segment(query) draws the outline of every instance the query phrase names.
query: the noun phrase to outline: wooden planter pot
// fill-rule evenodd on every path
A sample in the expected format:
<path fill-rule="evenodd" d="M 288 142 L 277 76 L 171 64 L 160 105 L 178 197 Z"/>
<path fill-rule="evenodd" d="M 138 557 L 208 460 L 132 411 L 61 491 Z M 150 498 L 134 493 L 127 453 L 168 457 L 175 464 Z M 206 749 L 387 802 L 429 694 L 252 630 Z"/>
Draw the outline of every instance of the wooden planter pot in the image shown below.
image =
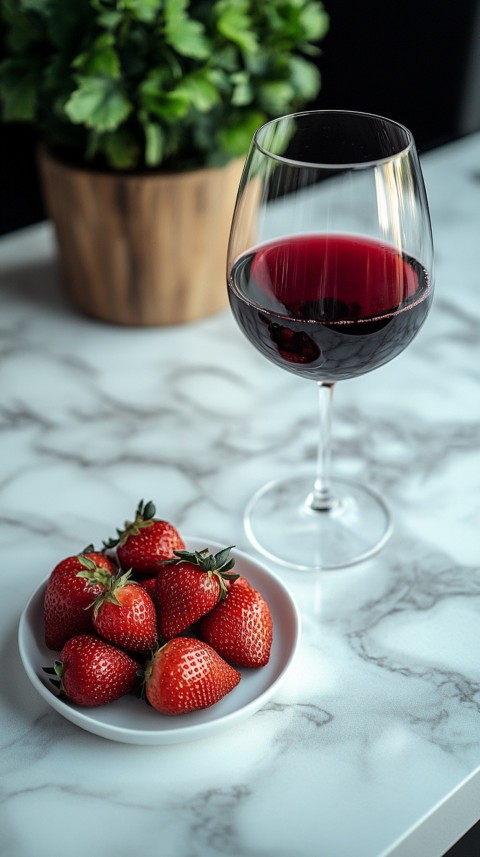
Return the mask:
<path fill-rule="evenodd" d="M 243 160 L 234 160 L 225 167 L 173 174 L 140 174 L 126 175 L 95 172 L 70 166 L 58 160 L 42 147 L 39 152 L 40 173 L 47 211 L 54 224 L 59 251 L 62 280 L 72 303 L 84 313 L 107 322 L 128 325 L 167 325 L 195 320 L 217 312 L 227 305 L 225 274 L 228 236 Z"/>

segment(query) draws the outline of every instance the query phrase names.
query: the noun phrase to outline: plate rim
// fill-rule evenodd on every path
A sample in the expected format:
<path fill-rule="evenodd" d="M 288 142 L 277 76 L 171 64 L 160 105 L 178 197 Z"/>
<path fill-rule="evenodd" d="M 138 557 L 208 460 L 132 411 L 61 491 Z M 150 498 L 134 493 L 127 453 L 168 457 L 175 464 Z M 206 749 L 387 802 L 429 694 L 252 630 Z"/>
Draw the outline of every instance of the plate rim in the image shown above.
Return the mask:
<path fill-rule="evenodd" d="M 261 576 L 273 583 L 290 609 L 293 626 L 293 644 L 276 677 L 256 696 L 237 708 L 201 723 L 180 725 L 167 729 L 145 729 L 106 723 L 83 711 L 81 707 L 66 703 L 53 693 L 38 675 L 27 650 L 26 635 L 34 630 L 28 618 L 33 602 L 40 597 L 46 586 L 51 572 L 35 587 L 22 610 L 18 626 L 17 642 L 24 671 L 36 691 L 56 712 L 80 728 L 98 736 L 119 742 L 140 745 L 165 745 L 191 741 L 231 727 L 236 722 L 241 722 L 258 711 L 276 692 L 288 674 L 297 655 L 301 640 L 301 615 L 295 599 L 289 587 L 281 577 L 250 554 L 235 547 L 231 549 L 233 556 L 255 567 Z M 200 549 L 198 545 L 208 546 L 209 550 L 220 550 L 224 547 L 214 540 L 185 535 L 184 542 L 193 549 Z M 88 712 L 94 712 L 96 708 L 90 707 Z M 244 574 L 248 580 L 248 571 Z M 103 711 L 108 706 L 102 706 Z"/>

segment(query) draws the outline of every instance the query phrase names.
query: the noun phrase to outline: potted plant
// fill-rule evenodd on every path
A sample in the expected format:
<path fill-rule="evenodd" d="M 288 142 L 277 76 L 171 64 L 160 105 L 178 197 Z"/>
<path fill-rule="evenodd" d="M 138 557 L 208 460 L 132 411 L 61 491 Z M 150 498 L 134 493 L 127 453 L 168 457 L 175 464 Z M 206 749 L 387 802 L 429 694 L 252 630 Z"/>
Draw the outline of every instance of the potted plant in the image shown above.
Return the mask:
<path fill-rule="evenodd" d="M 4 58 L 0 65 L 0 99 L 4 119 L 34 123 L 42 137 L 39 162 L 47 209 L 55 225 L 64 281 L 75 304 L 85 312 L 110 322 L 133 324 L 163 324 L 201 317 L 225 305 L 224 262 L 228 230 L 243 158 L 255 128 L 273 116 L 303 107 L 319 93 L 320 75 L 312 59 L 328 27 L 328 18 L 319 0 L 132 0 L 0 0 L 0 9 L 5 37 Z"/>

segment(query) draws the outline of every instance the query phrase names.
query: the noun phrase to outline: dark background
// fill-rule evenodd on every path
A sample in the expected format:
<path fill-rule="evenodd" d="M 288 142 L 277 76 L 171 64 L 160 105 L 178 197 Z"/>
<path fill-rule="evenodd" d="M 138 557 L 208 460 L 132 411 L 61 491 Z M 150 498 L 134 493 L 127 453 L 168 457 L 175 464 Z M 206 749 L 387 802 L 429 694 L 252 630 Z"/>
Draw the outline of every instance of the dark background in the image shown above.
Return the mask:
<path fill-rule="evenodd" d="M 323 1 L 330 15 L 330 31 L 321 45 L 322 53 L 318 61 L 323 81 L 321 92 L 313 107 L 361 110 L 378 113 L 403 123 L 413 131 L 420 153 L 480 129 L 480 0 L 328 0 Z M 0 234 L 37 222 L 45 217 L 39 189 L 34 156 L 35 134 L 29 127 L 0 125 Z M 469 857 L 480 854 L 480 823 L 448 852 L 448 857 Z"/>

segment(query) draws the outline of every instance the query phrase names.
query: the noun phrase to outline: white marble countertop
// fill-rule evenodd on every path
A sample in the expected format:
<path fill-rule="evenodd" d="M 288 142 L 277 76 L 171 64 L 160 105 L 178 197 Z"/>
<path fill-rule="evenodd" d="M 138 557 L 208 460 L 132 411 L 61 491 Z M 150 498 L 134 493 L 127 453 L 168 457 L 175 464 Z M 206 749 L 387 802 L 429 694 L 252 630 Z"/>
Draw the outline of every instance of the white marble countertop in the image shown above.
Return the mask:
<path fill-rule="evenodd" d="M 273 700 L 251 718 L 229 730 L 193 743 L 154 747 L 121 744 L 92 735 L 62 718 L 38 696 L 22 669 L 17 647 L 18 618 L 31 592 L 61 557 L 82 549 L 88 539 L 98 543 L 132 512 L 139 498 L 154 499 L 160 512 L 184 530 L 249 550 L 241 523 L 243 505 L 259 485 L 313 459 L 316 440 L 316 387 L 268 364 L 245 340 L 228 311 L 196 324 L 167 329 L 131 330 L 105 326 L 74 314 L 59 291 L 51 229 L 44 223 L 0 240 L 0 543 L 1 549 L 0 852 L 16 857 L 111 857 L 136 853 L 204 857 L 438 857 L 480 817 L 480 287 L 480 135 L 473 135 L 423 157 L 437 250 L 436 298 L 428 321 L 410 348 L 392 363 L 364 377 L 337 386 L 334 416 L 335 471 L 363 478 L 383 491 L 394 512 L 395 532 L 385 549 L 370 561 L 346 570 L 315 575 L 277 568 L 299 602 L 304 632 L 296 667 Z"/>

